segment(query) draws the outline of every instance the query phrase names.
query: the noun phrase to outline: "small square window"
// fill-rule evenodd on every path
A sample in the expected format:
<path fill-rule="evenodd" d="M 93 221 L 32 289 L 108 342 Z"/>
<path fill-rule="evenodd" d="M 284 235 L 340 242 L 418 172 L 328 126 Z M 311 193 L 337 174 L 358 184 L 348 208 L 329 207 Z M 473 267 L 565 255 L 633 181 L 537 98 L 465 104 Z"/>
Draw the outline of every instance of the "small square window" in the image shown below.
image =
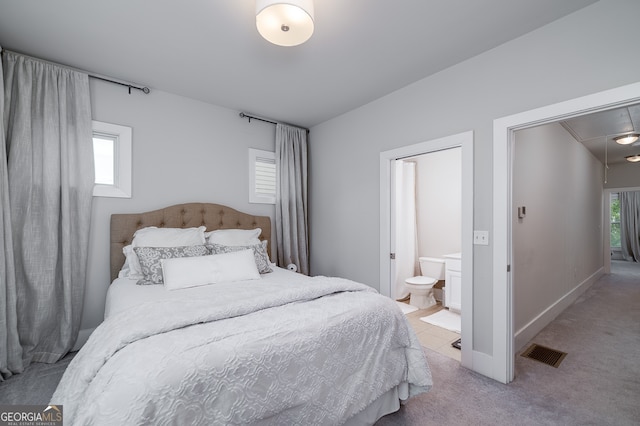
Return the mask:
<path fill-rule="evenodd" d="M 95 183 L 93 195 L 103 197 L 131 198 L 131 177 L 132 161 L 131 157 L 132 137 L 132 129 L 129 127 L 96 121 L 93 121 L 93 142 L 95 173 Z"/>
<path fill-rule="evenodd" d="M 115 151 L 118 139 L 110 135 L 101 135 L 94 132 L 93 137 L 94 160 L 95 166 L 95 184 L 102 185 L 114 185 L 115 181 Z"/>
<path fill-rule="evenodd" d="M 249 203 L 256 203 L 275 204 L 276 198 L 276 179 L 277 173 L 274 152 L 249 148 L 249 170 L 250 174 Z"/>

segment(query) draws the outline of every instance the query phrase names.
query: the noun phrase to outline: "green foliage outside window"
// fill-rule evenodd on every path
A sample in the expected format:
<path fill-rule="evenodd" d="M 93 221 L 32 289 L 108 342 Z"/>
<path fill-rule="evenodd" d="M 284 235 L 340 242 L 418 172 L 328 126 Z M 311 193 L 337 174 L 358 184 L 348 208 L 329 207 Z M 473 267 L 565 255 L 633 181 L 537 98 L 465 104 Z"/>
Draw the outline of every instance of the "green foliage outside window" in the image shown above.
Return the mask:
<path fill-rule="evenodd" d="M 621 247 L 620 230 L 620 204 L 619 199 L 611 199 L 611 236 L 610 247 Z"/>

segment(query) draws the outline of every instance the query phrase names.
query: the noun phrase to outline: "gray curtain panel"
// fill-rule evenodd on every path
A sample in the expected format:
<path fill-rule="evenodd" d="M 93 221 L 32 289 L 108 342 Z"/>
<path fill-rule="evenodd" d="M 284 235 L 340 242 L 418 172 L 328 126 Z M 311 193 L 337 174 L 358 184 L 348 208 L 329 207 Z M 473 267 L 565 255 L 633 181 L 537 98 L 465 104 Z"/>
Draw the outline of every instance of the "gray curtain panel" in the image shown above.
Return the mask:
<path fill-rule="evenodd" d="M 307 201 L 307 130 L 278 123 L 276 127 L 276 151 L 275 155 L 278 174 L 276 192 L 276 211 L 275 222 L 278 264 L 283 268 L 290 264 L 295 264 L 299 272 L 309 275 L 308 224 Z"/>
<path fill-rule="evenodd" d="M 22 359 L 25 367 L 31 362 L 53 363 L 62 357 L 73 347 L 79 331 L 84 294 L 94 173 L 91 114 L 88 75 L 11 52 L 4 52 L 2 57 L 5 87 L 4 124 L 6 135 L 9 196 L 17 297 L 18 334 L 22 348 Z"/>
<path fill-rule="evenodd" d="M 19 341 L 17 322 L 17 301 L 12 238 L 11 225 L 11 214 L 9 204 L 9 193 L 8 176 L 4 122 L 4 84 L 0 84 L 0 238 L 2 242 L 0 246 L 0 381 L 12 375 L 23 371 L 22 356 L 22 348 Z M 0 82 L 4 82 L 2 67 L 0 63 Z"/>
<path fill-rule="evenodd" d="M 640 191 L 627 191 L 619 193 L 620 205 L 621 248 L 623 257 L 628 261 L 640 262 Z"/>

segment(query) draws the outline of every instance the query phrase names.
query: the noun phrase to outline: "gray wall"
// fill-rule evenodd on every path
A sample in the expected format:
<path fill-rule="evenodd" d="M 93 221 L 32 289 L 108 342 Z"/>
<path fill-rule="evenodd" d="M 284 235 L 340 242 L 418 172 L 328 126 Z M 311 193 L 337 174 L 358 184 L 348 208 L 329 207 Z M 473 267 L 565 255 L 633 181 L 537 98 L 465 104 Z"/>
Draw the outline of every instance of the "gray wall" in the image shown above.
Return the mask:
<path fill-rule="evenodd" d="M 133 166 L 132 199 L 94 198 L 89 258 L 89 276 L 86 289 L 80 340 L 87 337 L 87 331 L 97 326 L 103 319 L 105 295 L 110 282 L 109 261 L 109 222 L 111 213 L 143 212 L 183 202 L 212 202 L 226 205 L 251 214 L 274 216 L 274 205 L 248 204 L 248 147 L 274 151 L 275 130 L 272 125 L 254 121 L 250 123 L 238 117 L 238 112 L 156 90 L 147 95 L 134 91 L 130 96 L 125 88 L 91 79 L 92 115 L 95 120 L 133 127 Z"/>
<path fill-rule="evenodd" d="M 313 128 L 310 137 L 310 217 L 311 265 L 313 274 L 340 275 L 379 288 L 379 152 L 470 130 L 474 130 L 474 229 L 492 230 L 492 128 L 494 119 L 543 106 L 640 81 L 640 56 L 628 54 L 637 51 L 637 18 L 640 14 L 640 3 L 636 0 L 602 0 L 597 3 L 521 37 Z M 473 350 L 493 355 L 493 320 L 492 246 L 474 246 L 473 299 Z"/>
<path fill-rule="evenodd" d="M 555 123 L 516 132 L 514 148 L 513 175 L 513 199 L 514 212 L 512 233 L 513 249 L 514 329 L 516 333 L 543 314 L 603 267 L 603 165 L 581 144 L 574 139 L 560 124 Z M 525 218 L 517 218 L 517 206 L 526 206 Z M 536 334 L 545 324 L 535 325 L 536 331 L 526 335 Z"/>
<path fill-rule="evenodd" d="M 454 148 L 430 153 L 414 158 L 417 164 L 416 177 L 416 193 L 418 241 L 418 256 L 441 257 L 446 254 L 461 252 L 461 191 L 462 187 L 461 154 L 461 148 Z"/>

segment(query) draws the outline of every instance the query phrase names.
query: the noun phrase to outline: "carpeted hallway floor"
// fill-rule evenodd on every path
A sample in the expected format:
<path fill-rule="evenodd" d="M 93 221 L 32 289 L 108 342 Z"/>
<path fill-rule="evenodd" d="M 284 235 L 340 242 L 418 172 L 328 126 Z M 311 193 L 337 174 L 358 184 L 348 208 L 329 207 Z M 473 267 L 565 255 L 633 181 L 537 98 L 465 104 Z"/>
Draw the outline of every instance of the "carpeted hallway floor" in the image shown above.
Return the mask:
<path fill-rule="evenodd" d="M 434 382 L 433 391 L 412 399 L 396 413 L 386 416 L 377 422 L 376 426 L 401 425 L 581 425 L 640 425 L 640 283 L 640 265 L 614 261 L 612 274 L 602 278 L 575 303 L 533 339 L 533 342 L 567 352 L 567 356 L 557 369 L 520 356 L 516 357 L 516 379 L 508 385 L 504 385 L 461 367 L 457 361 L 425 348 L 431 366 Z M 68 356 L 55 365 L 33 364 L 25 372 L 0 383 L 0 404 L 46 404 L 72 356 Z"/>
<path fill-rule="evenodd" d="M 435 384 L 432 391 L 411 400 L 397 412 L 381 419 L 375 426 L 400 425 L 607 425 L 615 426 L 640 424 L 640 298 L 640 264 L 613 261 L 612 274 L 604 276 L 570 307 L 534 338 L 532 342 L 569 353 L 558 369 L 517 355 L 515 364 L 516 379 L 507 386 L 463 368 L 455 361 L 426 348 Z"/>

